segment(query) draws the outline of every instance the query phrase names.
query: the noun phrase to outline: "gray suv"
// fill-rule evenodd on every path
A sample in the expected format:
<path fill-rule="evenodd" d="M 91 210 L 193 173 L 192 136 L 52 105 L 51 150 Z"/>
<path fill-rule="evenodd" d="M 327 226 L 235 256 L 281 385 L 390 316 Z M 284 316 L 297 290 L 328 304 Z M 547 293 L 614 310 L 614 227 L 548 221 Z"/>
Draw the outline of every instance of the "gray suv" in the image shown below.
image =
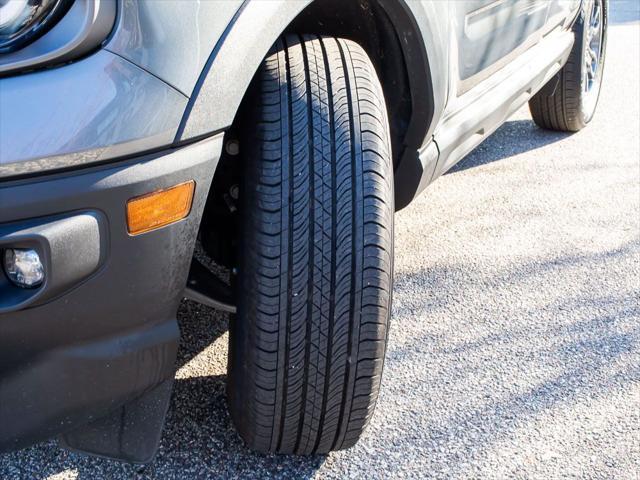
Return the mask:
<path fill-rule="evenodd" d="M 231 313 L 227 403 L 238 432 L 250 447 L 265 452 L 308 454 L 346 448 L 356 443 L 373 414 L 381 380 L 391 311 L 394 214 L 493 132 L 513 112 L 528 101 L 534 122 L 547 130 L 578 131 L 592 119 L 600 91 L 606 44 L 608 0 L 234 0 L 216 1 L 164 0 L 0 0 L 0 451 L 16 450 L 55 435 L 68 448 L 132 462 L 149 462 L 155 454 L 171 393 L 179 336 L 176 308 L 184 297 Z"/>

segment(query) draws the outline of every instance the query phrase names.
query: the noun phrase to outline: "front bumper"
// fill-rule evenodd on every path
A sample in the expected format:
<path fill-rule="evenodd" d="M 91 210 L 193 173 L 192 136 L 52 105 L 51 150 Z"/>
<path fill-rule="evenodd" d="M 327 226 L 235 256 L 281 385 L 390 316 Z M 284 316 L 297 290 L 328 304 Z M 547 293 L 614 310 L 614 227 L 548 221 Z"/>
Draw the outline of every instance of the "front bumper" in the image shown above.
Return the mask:
<path fill-rule="evenodd" d="M 218 135 L 188 146 L 111 165 L 4 183 L 0 187 L 0 228 L 26 225 L 90 213 L 101 222 L 99 265 L 85 277 L 50 296 L 13 307 L 6 302 L 0 315 L 0 452 L 21 448 L 54 435 L 73 431 L 109 414 L 172 379 L 179 335 L 175 314 L 184 289 L 199 223 L 222 146 L 222 136 Z M 125 204 L 130 198 L 188 181 L 195 180 L 196 186 L 192 210 L 187 219 L 134 238 L 127 233 Z M 94 451 L 109 456 L 111 451 Z"/>

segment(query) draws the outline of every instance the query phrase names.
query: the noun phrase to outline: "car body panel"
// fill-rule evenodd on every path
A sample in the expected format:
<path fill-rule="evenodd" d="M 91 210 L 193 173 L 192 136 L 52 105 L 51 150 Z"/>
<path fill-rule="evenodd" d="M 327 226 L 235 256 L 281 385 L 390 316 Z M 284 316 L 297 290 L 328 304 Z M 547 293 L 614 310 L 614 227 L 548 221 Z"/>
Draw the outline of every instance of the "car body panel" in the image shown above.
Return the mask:
<path fill-rule="evenodd" d="M 61 69 L 20 76 L 20 81 L 0 78 L 0 93 L 7 118 L 0 122 L 0 178 L 109 160 L 199 138 L 229 128 L 252 78 L 269 46 L 312 0 L 232 1 L 184 2 L 176 0 L 162 1 L 144 0 L 139 2 L 120 1 L 116 28 L 103 49 L 92 56 Z M 459 64 L 469 60 L 459 54 L 460 49 L 474 51 L 474 39 L 463 31 L 469 16 L 497 3 L 512 12 L 518 5 L 538 5 L 534 0 L 516 0 L 449 2 L 390 0 L 381 4 L 390 17 L 407 52 L 411 51 L 409 78 L 414 92 L 412 121 L 407 125 L 404 143 L 410 151 L 399 160 L 414 164 L 428 176 L 435 168 L 422 165 L 417 152 L 425 149 L 433 139 L 433 133 L 446 117 L 474 99 L 461 93 L 461 83 L 470 79 L 482 86 L 479 75 L 485 75 L 490 68 L 503 67 L 494 62 L 470 77 L 458 78 Z M 78 130 L 76 122 L 57 118 L 75 107 L 61 105 L 63 97 L 72 100 L 89 96 L 98 107 L 86 102 L 86 111 L 73 116 L 90 127 Z M 55 120 L 47 138 L 34 140 L 18 133 L 25 130 L 30 118 Z M 61 97 L 46 97 L 49 88 L 40 79 L 49 74 L 53 82 L 63 82 L 69 87 Z M 567 14 L 575 1 L 542 2 L 555 12 L 555 19 Z M 82 70 L 96 74 L 95 78 L 83 79 L 82 84 L 74 85 L 74 78 L 81 78 Z M 481 36 L 485 44 L 497 30 L 489 28 Z M 28 94 L 34 99 L 25 110 L 20 103 Z M 421 190 L 417 186 L 396 184 L 396 189 Z M 540 13 L 536 6 L 533 17 L 538 28 Z M 101 63 L 112 63 L 113 68 L 102 66 L 103 75 L 97 74 Z M 520 17 L 526 16 L 527 9 L 519 7 Z M 118 93 L 111 99 L 107 98 L 112 90 Z M 511 47 L 519 37 L 513 33 Z M 15 110 L 21 113 L 11 119 Z"/>
<path fill-rule="evenodd" d="M 568 26 L 576 17 L 576 15 L 581 5 L 581 0 L 549 0 L 549 7 L 545 29 L 545 33 L 550 31 L 560 26 Z"/>
<path fill-rule="evenodd" d="M 469 2 L 410 2 L 415 12 L 417 4 L 439 4 L 447 6 L 449 21 L 446 28 L 447 60 L 443 67 L 448 73 L 442 76 L 448 85 L 441 89 L 446 93 L 437 106 L 429 131 L 416 157 L 408 155 L 395 171 L 396 210 L 404 208 L 432 182 L 479 144 L 507 118 L 508 114 L 522 105 L 544 85 L 543 79 L 562 66 L 566 57 L 566 46 L 574 41 L 570 26 L 578 10 L 579 0 L 558 0 L 537 2 L 526 0 L 476 0 Z M 500 7 L 476 35 L 484 39 L 485 57 L 479 59 L 474 39 L 464 27 L 473 13 L 496 5 Z M 548 41 L 542 46 L 543 40 L 551 33 L 556 33 L 554 40 L 559 42 L 559 49 L 550 48 Z M 492 51 L 491 38 L 499 38 L 498 47 Z M 511 29 L 511 33 L 503 37 L 495 32 Z M 512 24 L 499 17 L 520 18 Z M 527 66 L 527 62 L 531 62 L 542 70 L 538 71 Z M 515 80 L 513 69 L 523 69 Z M 547 17 L 549 11 L 559 12 L 552 18 Z M 461 63 L 466 71 L 461 74 Z M 467 56 L 466 51 L 476 52 Z"/>
<path fill-rule="evenodd" d="M 188 99 L 172 87 L 128 61 L 104 49 L 82 60 L 63 67 L 0 79 L 0 178 L 94 163 L 172 144 Z"/>
<path fill-rule="evenodd" d="M 450 71 L 451 81 L 456 83 L 455 92 L 459 95 L 475 86 L 495 68 L 503 58 L 510 56 L 520 48 L 535 44 L 540 38 L 546 19 L 549 2 L 545 0 L 463 0 L 454 2 L 447 2 L 451 11 L 452 24 L 451 45 L 452 58 Z"/>
<path fill-rule="evenodd" d="M 245 92 L 268 50 L 278 37 L 303 9 L 311 4 L 312 0 L 273 0 L 268 2 L 256 1 L 246 2 L 238 12 L 225 36 L 217 45 L 192 96 L 177 139 L 182 141 L 226 128 L 231 124 Z M 420 65 L 410 65 L 410 68 L 423 69 L 425 73 L 415 73 L 425 90 L 420 92 L 433 109 L 423 122 L 410 125 L 407 137 L 416 138 L 416 146 L 423 145 L 430 136 L 431 131 L 445 107 L 447 83 L 447 45 L 448 41 L 447 24 L 448 8 L 445 2 L 407 2 L 403 0 L 389 0 L 380 4 L 389 13 L 404 46 L 422 50 L 424 54 Z"/>
<path fill-rule="evenodd" d="M 458 2 L 447 2 L 451 10 L 450 51 L 449 71 L 448 76 L 449 88 L 444 118 L 455 113 L 474 101 L 479 92 L 484 92 L 492 81 L 486 82 L 491 76 L 501 77 L 500 71 L 540 43 L 545 35 L 562 23 L 574 17 L 580 1 L 569 0 L 465 0 Z M 551 17 L 549 12 L 555 12 Z M 470 95 L 466 94 L 475 89 Z"/>
<path fill-rule="evenodd" d="M 431 1 L 409 1 L 403 0 L 398 3 L 398 7 L 406 8 L 415 23 L 418 39 L 412 38 L 412 32 L 405 29 L 405 37 L 401 39 L 403 44 L 408 45 L 415 42 L 424 50 L 425 57 L 423 61 L 427 70 L 426 78 L 428 78 L 430 93 L 430 101 L 432 110 L 429 116 L 427 125 L 418 125 L 412 126 L 422 138 L 415 144 L 425 146 L 430 142 L 435 126 L 439 123 L 446 106 L 448 91 L 448 82 L 447 75 L 449 60 L 449 39 L 450 9 L 447 2 Z M 406 136 L 410 139 L 414 132 L 408 131 Z M 418 81 L 425 81 L 421 77 Z M 382 3 L 387 6 L 387 1 Z"/>
<path fill-rule="evenodd" d="M 440 154 L 434 178 L 444 173 L 492 133 L 514 112 L 531 98 L 565 63 L 573 44 L 573 35 L 566 31 L 559 31 L 534 47 L 495 75 L 486 80 L 482 91 L 472 97 L 473 91 L 468 92 L 469 97 L 464 106 L 444 119 L 435 131 L 435 138 Z"/>
<path fill-rule="evenodd" d="M 291 21 L 311 2 L 307 0 L 282 0 L 263 2 L 247 2 L 234 20 L 227 33 L 212 52 L 186 112 L 177 139 L 183 141 L 229 127 L 254 75 L 271 46 Z"/>
<path fill-rule="evenodd" d="M 186 96 L 190 96 L 206 62 L 217 43 L 223 36 L 238 9 L 242 6 L 244 0 L 137 0 L 135 1 L 122 1 L 117 25 L 111 38 L 104 48 L 127 59 L 173 86 Z"/>

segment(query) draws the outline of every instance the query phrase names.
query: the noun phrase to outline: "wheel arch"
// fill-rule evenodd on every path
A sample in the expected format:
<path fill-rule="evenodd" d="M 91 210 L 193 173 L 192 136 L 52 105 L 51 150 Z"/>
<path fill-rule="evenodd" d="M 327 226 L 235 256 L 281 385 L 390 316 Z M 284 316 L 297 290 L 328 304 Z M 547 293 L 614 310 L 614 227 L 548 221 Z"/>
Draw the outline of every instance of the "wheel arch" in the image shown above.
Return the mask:
<path fill-rule="evenodd" d="M 381 79 L 390 117 L 394 167 L 398 172 L 401 163 L 415 161 L 417 152 L 431 133 L 438 102 L 434 95 L 431 67 L 427 50 L 440 48 L 433 37 L 425 38 L 405 0 L 303 0 L 272 2 L 245 1 L 232 20 L 211 54 L 195 87 L 176 137 L 176 142 L 184 142 L 209 135 L 214 132 L 228 129 L 233 123 L 243 99 L 249 90 L 251 82 L 272 44 L 284 33 L 310 33 L 348 38 L 361 44 L 371 58 Z M 396 197 L 413 198 L 415 187 L 404 181 L 396 181 Z"/>

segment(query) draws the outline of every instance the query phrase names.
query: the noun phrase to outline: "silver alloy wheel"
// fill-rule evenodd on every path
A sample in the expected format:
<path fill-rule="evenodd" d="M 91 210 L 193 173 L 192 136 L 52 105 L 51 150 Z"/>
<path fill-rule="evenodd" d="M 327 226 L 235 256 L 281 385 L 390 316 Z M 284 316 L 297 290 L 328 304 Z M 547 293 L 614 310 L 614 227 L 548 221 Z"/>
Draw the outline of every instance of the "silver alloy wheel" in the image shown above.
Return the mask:
<path fill-rule="evenodd" d="M 602 0 L 593 0 L 589 3 L 590 9 L 585 16 L 586 39 L 584 52 L 583 87 L 583 94 L 585 110 L 590 116 L 595 108 L 599 92 L 600 87 L 603 53 L 603 40 L 604 28 Z"/>

